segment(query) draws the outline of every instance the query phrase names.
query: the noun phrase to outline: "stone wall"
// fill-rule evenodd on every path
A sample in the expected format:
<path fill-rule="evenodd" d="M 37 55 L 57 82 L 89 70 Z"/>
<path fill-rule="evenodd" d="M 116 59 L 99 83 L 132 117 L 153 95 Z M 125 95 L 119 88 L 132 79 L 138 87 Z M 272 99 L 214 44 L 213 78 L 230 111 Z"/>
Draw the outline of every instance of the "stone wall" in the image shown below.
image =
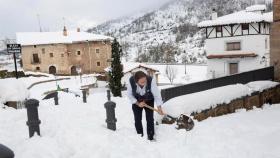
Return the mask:
<path fill-rule="evenodd" d="M 30 46 L 22 46 L 22 53 L 23 69 L 26 71 L 36 71 L 40 72 L 49 73 L 49 66 L 55 66 L 57 74 L 64 74 L 68 75 L 71 74 L 71 68 L 74 66 L 81 66 L 82 70 L 82 73 L 104 73 L 104 69 L 108 67 L 110 64 L 107 59 L 111 59 L 111 42 L 98 42 L 85 42 L 69 44 L 53 44 Z M 33 54 L 38 54 L 39 62 L 35 63 L 33 60 Z M 99 61 L 100 65 L 97 64 Z M 95 51 L 98 49 L 100 51 Z"/>
<path fill-rule="evenodd" d="M 232 113 L 239 109 L 244 109 L 249 110 L 253 109 L 253 107 L 261 108 L 264 104 L 268 103 L 271 104 L 280 103 L 280 85 L 277 85 L 279 86 L 273 88 L 267 89 L 262 92 L 257 92 L 252 94 L 252 95 L 236 99 L 227 104 L 222 104 L 218 105 L 214 108 L 207 109 L 200 112 L 195 112 L 191 114 L 196 120 L 201 121 L 206 119 L 210 117 L 215 117 Z"/>

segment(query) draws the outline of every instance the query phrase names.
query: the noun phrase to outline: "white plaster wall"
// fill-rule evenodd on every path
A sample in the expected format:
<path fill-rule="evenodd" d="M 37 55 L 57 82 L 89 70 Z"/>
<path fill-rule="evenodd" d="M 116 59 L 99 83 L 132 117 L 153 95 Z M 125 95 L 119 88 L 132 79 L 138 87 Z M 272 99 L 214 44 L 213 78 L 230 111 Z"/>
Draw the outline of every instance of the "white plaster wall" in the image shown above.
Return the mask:
<path fill-rule="evenodd" d="M 206 41 L 205 46 L 207 55 L 216 54 L 229 54 L 246 52 L 249 53 L 254 53 L 258 55 L 257 57 L 251 58 L 244 58 L 226 59 L 228 58 L 220 59 L 208 59 L 208 77 L 212 79 L 213 76 L 218 77 L 229 75 L 228 67 L 228 63 L 233 62 L 238 62 L 239 64 L 239 72 L 249 71 L 252 70 L 262 68 L 268 66 L 269 60 L 269 47 L 270 49 L 269 42 L 269 35 L 250 35 L 246 36 L 240 36 L 220 38 L 206 39 Z M 235 41 L 240 41 L 241 43 L 241 51 L 226 51 L 226 43 L 229 42 L 233 42 Z M 261 62 L 263 56 L 267 57 L 265 62 Z M 214 70 L 215 74 L 212 74 Z M 267 47 L 266 45 L 265 43 L 267 43 Z"/>

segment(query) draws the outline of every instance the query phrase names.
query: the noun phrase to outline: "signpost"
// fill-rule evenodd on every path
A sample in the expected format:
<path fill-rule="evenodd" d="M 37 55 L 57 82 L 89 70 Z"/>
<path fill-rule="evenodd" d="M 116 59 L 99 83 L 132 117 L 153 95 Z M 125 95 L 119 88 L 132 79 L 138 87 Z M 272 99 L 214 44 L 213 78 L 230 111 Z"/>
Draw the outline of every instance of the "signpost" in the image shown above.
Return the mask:
<path fill-rule="evenodd" d="M 7 49 L 8 53 L 13 53 L 14 62 L 15 68 L 15 73 L 17 80 L 18 78 L 17 66 L 16 59 L 16 55 L 14 54 L 19 53 L 21 53 L 21 45 L 19 44 L 7 44 Z"/>

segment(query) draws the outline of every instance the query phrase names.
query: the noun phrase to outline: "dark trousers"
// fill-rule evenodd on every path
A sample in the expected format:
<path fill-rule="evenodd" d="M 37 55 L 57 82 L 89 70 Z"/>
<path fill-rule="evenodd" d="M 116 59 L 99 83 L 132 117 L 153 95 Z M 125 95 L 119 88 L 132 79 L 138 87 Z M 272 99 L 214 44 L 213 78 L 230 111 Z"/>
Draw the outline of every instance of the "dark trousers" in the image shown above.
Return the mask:
<path fill-rule="evenodd" d="M 135 129 L 136 127 L 137 134 L 141 134 L 143 135 L 142 117 L 142 113 L 143 109 L 144 109 L 146 114 L 147 130 L 148 139 L 152 140 L 154 135 L 154 112 L 151 110 L 145 107 L 145 108 L 141 108 L 135 104 L 133 104 L 132 107 L 134 115 L 135 123 Z M 146 104 L 150 105 L 150 106 L 154 107 L 154 102 L 146 102 Z"/>

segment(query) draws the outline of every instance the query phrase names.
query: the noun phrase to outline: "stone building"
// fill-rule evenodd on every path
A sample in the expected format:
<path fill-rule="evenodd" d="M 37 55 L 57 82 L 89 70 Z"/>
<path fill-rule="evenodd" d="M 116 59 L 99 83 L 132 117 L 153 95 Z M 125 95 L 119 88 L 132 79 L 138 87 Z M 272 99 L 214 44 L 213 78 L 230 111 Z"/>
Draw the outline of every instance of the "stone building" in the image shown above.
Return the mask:
<path fill-rule="evenodd" d="M 75 31 L 67 31 L 66 27 L 64 27 L 63 31 L 55 32 L 31 32 L 17 33 L 17 43 L 22 45 L 22 57 L 23 69 L 26 71 L 34 71 L 55 74 L 70 75 L 76 75 L 80 69 L 84 73 L 104 73 L 104 69 L 109 66 L 110 66 L 109 59 L 111 59 L 111 44 L 112 38 L 107 36 L 93 34 L 85 32 L 81 32 L 79 28 Z"/>
<path fill-rule="evenodd" d="M 271 60 L 270 58 L 271 65 L 275 67 L 275 78 L 276 80 L 280 80 L 280 0 L 273 0 L 273 20 L 274 18 L 273 23 L 271 27 L 271 33 L 270 40 L 271 50 L 270 54 Z"/>

